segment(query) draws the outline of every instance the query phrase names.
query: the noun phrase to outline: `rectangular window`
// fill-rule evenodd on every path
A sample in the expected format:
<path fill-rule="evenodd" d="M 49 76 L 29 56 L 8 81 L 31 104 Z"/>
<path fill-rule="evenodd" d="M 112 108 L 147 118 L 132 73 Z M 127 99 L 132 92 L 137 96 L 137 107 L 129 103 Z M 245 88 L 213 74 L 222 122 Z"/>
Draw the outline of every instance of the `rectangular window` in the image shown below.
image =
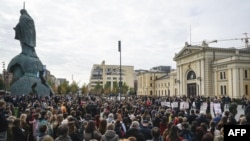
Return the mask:
<path fill-rule="evenodd" d="M 224 73 L 220 72 L 220 79 L 223 79 L 223 74 Z"/>
<path fill-rule="evenodd" d="M 245 85 L 245 95 L 248 95 L 248 85 Z"/>
<path fill-rule="evenodd" d="M 221 80 L 226 79 L 226 72 L 220 72 L 220 78 Z"/>
<path fill-rule="evenodd" d="M 224 93 L 226 96 L 226 85 L 224 85 Z"/>
<path fill-rule="evenodd" d="M 223 86 L 221 86 L 221 95 L 223 95 Z"/>
<path fill-rule="evenodd" d="M 248 78 L 248 72 L 249 71 L 245 70 L 245 78 Z"/>

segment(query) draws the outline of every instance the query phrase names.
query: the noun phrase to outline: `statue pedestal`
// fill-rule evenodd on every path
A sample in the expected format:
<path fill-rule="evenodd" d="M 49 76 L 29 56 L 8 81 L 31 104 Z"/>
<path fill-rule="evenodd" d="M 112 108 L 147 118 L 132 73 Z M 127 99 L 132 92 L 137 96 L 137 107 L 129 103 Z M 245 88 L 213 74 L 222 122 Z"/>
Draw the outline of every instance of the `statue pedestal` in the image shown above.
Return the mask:
<path fill-rule="evenodd" d="M 11 84 L 11 95 L 25 95 L 29 94 L 34 93 L 34 88 L 35 90 L 37 95 L 48 96 L 52 93 L 51 89 L 42 78 L 42 74 L 38 74 L 43 72 L 43 66 L 39 58 L 33 57 L 26 55 L 22 54 L 18 54 L 20 55 L 15 56 L 10 62 L 8 66 L 8 72 L 11 72 L 13 75 L 13 80 Z M 32 90 L 32 85 L 33 87 L 35 83 L 36 84 L 36 88 L 35 86 Z"/>

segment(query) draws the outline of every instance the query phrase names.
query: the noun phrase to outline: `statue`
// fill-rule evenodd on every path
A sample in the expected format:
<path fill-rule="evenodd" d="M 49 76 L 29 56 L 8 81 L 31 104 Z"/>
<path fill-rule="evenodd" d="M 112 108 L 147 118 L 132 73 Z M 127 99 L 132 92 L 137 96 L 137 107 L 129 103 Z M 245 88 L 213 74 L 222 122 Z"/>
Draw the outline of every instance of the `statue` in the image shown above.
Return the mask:
<path fill-rule="evenodd" d="M 46 96 L 54 94 L 52 89 L 51 88 L 47 83 L 44 77 L 43 76 L 46 70 L 45 70 L 44 66 L 37 55 L 35 50 L 36 44 L 36 34 L 35 25 L 33 20 L 26 10 L 25 8 L 24 8 L 20 10 L 21 15 L 18 24 L 14 27 L 15 33 L 15 39 L 19 40 L 21 45 L 22 51 L 19 55 L 15 56 L 9 63 L 7 71 L 13 74 L 13 78 L 11 84 L 11 95 L 26 95 L 30 94 L 35 95 L 41 95 Z"/>
<path fill-rule="evenodd" d="M 23 9 L 20 11 L 21 15 L 18 23 L 15 28 L 14 26 L 15 34 L 15 39 L 20 40 L 20 42 L 22 49 L 22 54 L 27 55 L 33 57 L 37 57 L 35 50 L 36 42 L 36 35 L 35 26 L 34 22 L 32 18 L 25 9 Z"/>

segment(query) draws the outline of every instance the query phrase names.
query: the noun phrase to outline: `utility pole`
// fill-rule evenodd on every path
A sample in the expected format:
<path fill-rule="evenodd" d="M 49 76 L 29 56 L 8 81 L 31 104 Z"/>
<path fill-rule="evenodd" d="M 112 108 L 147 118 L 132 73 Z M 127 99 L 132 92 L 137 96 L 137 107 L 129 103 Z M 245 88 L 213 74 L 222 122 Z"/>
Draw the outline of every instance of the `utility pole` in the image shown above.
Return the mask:
<path fill-rule="evenodd" d="M 121 67 L 121 41 L 118 41 L 118 50 L 120 53 L 120 70 L 119 74 L 120 72 L 119 83 L 119 100 L 121 100 L 122 88 L 122 79 L 121 74 L 122 76 L 121 72 L 122 74 Z"/>

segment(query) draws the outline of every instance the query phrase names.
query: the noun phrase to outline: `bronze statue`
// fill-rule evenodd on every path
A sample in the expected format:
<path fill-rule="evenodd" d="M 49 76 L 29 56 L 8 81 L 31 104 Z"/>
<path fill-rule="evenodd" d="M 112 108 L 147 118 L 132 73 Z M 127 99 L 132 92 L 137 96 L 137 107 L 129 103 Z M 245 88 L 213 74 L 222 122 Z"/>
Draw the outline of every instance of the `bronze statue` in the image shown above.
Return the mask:
<path fill-rule="evenodd" d="M 51 88 L 47 83 L 43 75 L 45 71 L 44 66 L 37 55 L 35 50 L 36 44 L 36 34 L 35 25 L 33 20 L 24 7 L 20 12 L 21 14 L 19 21 L 15 28 L 14 27 L 15 33 L 15 39 L 19 40 L 21 45 L 22 51 L 22 52 L 13 58 L 10 62 L 7 71 L 13 74 L 13 78 L 11 84 L 11 95 L 28 95 L 26 94 L 39 95 L 47 96 L 53 94 L 53 90 Z"/>
<path fill-rule="evenodd" d="M 19 19 L 19 22 L 14 29 L 15 31 L 15 39 L 19 40 L 22 48 L 22 54 L 27 55 L 33 57 L 37 57 L 35 49 L 36 43 L 36 35 L 35 26 L 34 22 L 32 18 L 25 9 L 23 9 L 20 11 L 21 15 Z"/>

